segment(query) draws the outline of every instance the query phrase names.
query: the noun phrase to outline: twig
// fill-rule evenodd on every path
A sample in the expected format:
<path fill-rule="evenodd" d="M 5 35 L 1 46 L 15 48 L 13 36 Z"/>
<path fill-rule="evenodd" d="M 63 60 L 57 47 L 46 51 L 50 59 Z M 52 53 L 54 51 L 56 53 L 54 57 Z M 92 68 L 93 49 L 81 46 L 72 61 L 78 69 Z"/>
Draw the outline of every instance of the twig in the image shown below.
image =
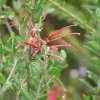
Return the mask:
<path fill-rule="evenodd" d="M 10 34 L 11 33 L 13 32 L 13 31 L 9 23 L 10 22 L 6 22 L 6 26 Z"/>
<path fill-rule="evenodd" d="M 28 89 L 30 89 L 31 84 L 30 81 L 30 77 L 31 79 L 30 74 L 30 69 L 29 65 L 31 57 L 31 47 L 29 47 L 27 57 L 26 70 L 27 68 L 27 78 L 26 82 L 27 80 Z"/>
<path fill-rule="evenodd" d="M 53 56 L 60 60 L 64 59 L 63 58 L 57 55 L 49 53 L 47 53 L 48 55 Z"/>
<path fill-rule="evenodd" d="M 40 95 L 41 88 L 43 84 L 44 80 L 44 77 L 40 80 L 38 88 L 36 95 L 36 100 L 38 100 L 38 98 Z"/>
<path fill-rule="evenodd" d="M 61 86 L 64 92 L 64 95 L 62 97 L 63 100 L 66 100 L 66 93 L 67 91 L 60 79 L 59 80 L 56 76 L 55 78 Z"/>
<path fill-rule="evenodd" d="M 12 33 L 13 31 L 8 21 L 7 20 L 6 24 L 5 24 L 9 32 Z M 8 7 L 4 4 L 3 7 L 4 10 Z"/>
<path fill-rule="evenodd" d="M 19 100 L 20 93 L 22 89 L 25 85 L 25 80 L 24 78 L 21 82 L 21 85 L 19 90 L 17 91 L 16 98 L 15 100 Z"/>
<path fill-rule="evenodd" d="M 18 62 L 18 59 L 15 58 L 14 61 L 13 68 L 12 68 L 10 73 L 5 83 L 2 88 L 1 87 L 0 94 L 1 94 L 5 91 L 7 84 L 11 79 L 13 76 L 16 70 L 16 66 Z"/>

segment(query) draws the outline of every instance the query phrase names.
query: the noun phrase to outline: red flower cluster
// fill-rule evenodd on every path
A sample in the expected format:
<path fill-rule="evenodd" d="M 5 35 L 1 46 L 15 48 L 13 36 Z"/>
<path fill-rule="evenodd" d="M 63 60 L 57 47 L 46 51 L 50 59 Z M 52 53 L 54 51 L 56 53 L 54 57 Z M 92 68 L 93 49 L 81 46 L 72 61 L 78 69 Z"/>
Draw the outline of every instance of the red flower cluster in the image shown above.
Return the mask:
<path fill-rule="evenodd" d="M 67 43 L 63 40 L 62 39 L 63 37 L 73 35 L 71 34 L 75 34 L 80 35 L 80 33 L 73 33 L 65 34 L 61 34 L 63 30 L 70 28 L 72 28 L 72 27 L 77 25 L 74 25 L 76 24 L 72 25 L 62 28 L 58 30 L 56 30 L 50 33 L 46 38 L 42 39 L 42 41 L 46 43 L 48 47 L 52 50 L 58 50 L 58 47 L 67 47 L 77 49 L 75 48 L 70 44 Z M 31 33 L 28 41 L 27 42 L 23 42 L 18 45 L 17 47 L 22 46 L 20 45 L 25 44 L 31 46 L 33 48 L 34 48 L 32 52 L 32 56 L 33 54 L 34 56 L 40 52 L 43 44 L 40 40 L 36 38 L 34 31 L 33 33 Z M 54 42 L 57 41 L 61 43 L 60 45 L 56 45 L 50 46 L 50 43 Z"/>

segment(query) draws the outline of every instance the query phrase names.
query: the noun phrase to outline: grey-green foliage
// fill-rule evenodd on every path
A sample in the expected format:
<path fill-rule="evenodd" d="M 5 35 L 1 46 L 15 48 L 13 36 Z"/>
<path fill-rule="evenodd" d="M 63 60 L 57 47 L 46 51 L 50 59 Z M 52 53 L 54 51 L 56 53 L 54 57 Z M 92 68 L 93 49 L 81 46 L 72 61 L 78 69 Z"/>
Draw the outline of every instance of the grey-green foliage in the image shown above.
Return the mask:
<path fill-rule="evenodd" d="M 98 5 L 100 8 L 100 0 L 98 0 Z"/>
<path fill-rule="evenodd" d="M 6 21 L 9 17 L 11 19 L 14 15 L 15 14 L 11 12 L 9 8 L 5 6 L 5 3 L 8 1 L 6 0 L 0 0 L 0 23 L 2 23 L 6 22 Z"/>
<path fill-rule="evenodd" d="M 5 89 L 4 95 L 1 95 L 5 97 L 7 96 L 5 95 L 14 94 L 15 99 L 24 100 L 35 100 L 37 97 L 37 100 L 46 100 L 48 87 L 50 87 L 54 81 L 53 78 L 60 78 L 61 74 L 61 71 L 68 66 L 66 60 L 66 52 L 63 50 L 56 52 L 56 53 L 52 51 L 50 52 L 51 54 L 52 55 L 48 56 L 48 61 L 46 69 L 45 71 L 45 68 L 44 53 L 46 51 L 40 52 L 41 53 L 35 56 L 37 57 L 30 56 L 31 59 L 27 58 L 31 55 L 28 55 L 28 50 L 29 50 L 28 46 L 23 45 L 21 49 L 15 48 L 20 41 L 27 41 L 27 38 L 21 34 L 21 36 L 17 35 L 15 35 L 12 31 L 8 40 L 4 42 L 1 39 L 0 42 L 0 86 L 4 85 L 9 75 L 13 65 L 13 60 L 16 56 L 19 60 L 17 67 L 16 65 L 16 70 L 10 81 L 8 83 Z M 79 78 L 84 85 L 89 89 L 89 93 L 88 96 L 83 93 L 82 94 L 84 100 L 96 100 L 100 97 L 98 97 L 100 87 L 99 84 L 100 76 L 99 78 L 100 62 L 100 37 L 99 33 L 98 35 L 100 20 L 99 22 L 100 16 L 100 0 L 90 0 L 92 1 L 86 0 L 80 0 L 81 3 L 75 5 L 71 5 L 78 1 L 70 1 L 73 2 L 72 4 L 66 0 L 23 0 L 22 3 L 23 5 L 21 9 L 18 5 L 20 1 L 13 1 L 12 5 L 13 5 L 14 8 L 18 10 L 19 15 L 23 15 L 23 11 L 21 13 L 20 10 L 23 10 L 27 12 L 27 13 L 32 15 L 34 22 L 39 23 L 43 23 L 41 22 L 45 19 L 45 14 L 51 13 L 51 16 L 56 16 L 59 21 L 62 21 L 72 23 L 76 23 L 80 26 L 85 30 L 87 31 L 86 36 L 85 38 L 86 42 L 84 42 L 84 47 L 89 54 L 90 56 L 88 64 L 89 68 L 87 77 L 91 78 L 97 85 L 97 87 L 93 87 L 87 80 L 83 78 Z M 0 23 L 4 23 L 7 22 L 7 18 L 12 19 L 14 16 L 14 12 L 13 12 L 8 8 L 10 7 L 6 7 L 5 10 L 2 10 L 3 5 L 6 3 L 6 0 L 0 0 Z M 27 26 L 23 25 L 23 22 L 20 22 L 20 25 L 22 25 L 26 27 L 22 27 L 26 32 L 27 30 Z M 22 19 L 26 19 L 24 18 L 28 16 L 22 16 Z M 87 38 L 87 34 L 88 34 L 89 38 Z M 30 22 L 25 20 L 25 22 Z M 92 35 L 89 35 L 91 33 L 92 31 Z M 80 7 L 79 9 L 77 8 Z"/>
<path fill-rule="evenodd" d="M 11 92 L 14 96 L 15 98 L 18 98 L 22 100 L 36 100 L 37 97 L 38 99 L 39 100 L 45 100 L 47 96 L 47 90 L 50 84 L 54 81 L 52 77 L 54 76 L 58 78 L 60 77 L 62 69 L 66 68 L 67 66 L 65 59 L 66 59 L 66 54 L 64 50 L 61 50 L 61 54 L 57 53 L 57 55 L 61 57 L 61 62 L 59 62 L 59 58 L 57 61 L 57 58 L 54 56 L 49 57 L 49 59 L 47 69 L 45 74 L 44 70 L 45 72 L 45 62 L 41 63 L 39 60 L 41 56 L 37 55 L 38 56 L 34 59 L 34 57 L 32 57 L 33 59 L 30 60 L 28 64 L 27 62 L 27 58 L 23 58 L 23 56 L 27 54 L 26 51 L 24 55 L 21 50 L 20 53 L 17 49 L 16 51 L 14 50 L 15 55 L 14 56 L 19 58 L 19 61 L 16 67 L 16 73 L 12 76 L 12 80 L 8 82 L 4 92 L 5 97 L 4 99 L 8 98 L 6 96 Z M 6 75 L 9 76 L 10 72 L 11 69 L 12 71 L 13 62 L 13 55 L 11 56 L 12 51 L 13 53 L 13 43 L 12 38 L 14 38 L 15 37 L 10 38 L 7 42 L 7 45 L 3 44 L 4 50 L 5 51 L 4 54 L 3 54 L 6 59 L 5 60 L 6 63 L 3 64 L 4 60 L 1 64 L 0 62 L 1 71 L 1 73 L 4 69 L 5 73 L 3 76 L 2 72 L 0 75 L 1 81 L 0 79 L 0 84 L 4 84 L 6 81 Z M 6 52 L 9 54 L 5 56 L 5 55 Z M 17 93 L 16 97 L 15 95 Z M 46 73 L 46 78 L 45 76 Z M 54 52 L 53 54 L 55 54 Z M 42 55 L 44 55 L 43 53 Z M 49 79 L 50 77 L 50 81 Z M 38 93 L 39 91 L 39 95 Z M 3 94 L 2 95 L 3 97 Z M 9 97 L 10 99 L 10 96 Z"/>
<path fill-rule="evenodd" d="M 49 73 L 54 75 L 55 77 L 60 78 L 61 76 L 61 74 L 60 74 L 63 69 L 66 68 L 67 68 L 68 65 L 67 64 L 65 58 L 66 60 L 66 56 L 67 56 L 65 51 L 63 50 L 61 50 L 59 55 L 58 56 L 62 58 L 56 58 L 55 60 L 55 57 L 50 57 L 50 60 L 48 65 L 49 69 Z M 61 60 L 61 62 L 58 61 Z M 57 59 L 59 60 L 56 60 Z"/>
<path fill-rule="evenodd" d="M 43 12 L 43 2 L 44 4 L 45 0 L 30 0 L 32 1 L 28 0 L 24 0 L 26 1 L 23 1 L 25 5 L 26 10 L 30 13 L 31 13 L 32 17 L 33 15 L 35 20 L 33 21 L 39 22 L 40 18 L 44 17 Z"/>
<path fill-rule="evenodd" d="M 12 19 L 14 16 L 14 12 L 11 12 L 8 6 L 6 9 L 4 6 L 4 10 L 0 9 L 0 22 L 1 24 L 6 22 L 8 18 L 9 19 Z"/>
<path fill-rule="evenodd" d="M 92 71 L 88 71 L 88 77 L 94 81 L 97 85 L 97 87 L 93 87 L 91 84 L 91 82 L 90 84 L 87 80 L 83 79 L 79 80 L 88 88 L 88 95 L 86 95 L 84 94 L 83 98 L 84 96 L 84 100 L 99 100 L 100 98 L 99 96 L 100 88 L 99 86 L 100 78 L 97 74 Z"/>
<path fill-rule="evenodd" d="M 0 56 L 3 56 L 4 54 L 3 45 L 2 41 L 0 41 Z"/>
<path fill-rule="evenodd" d="M 4 6 L 2 5 L 5 4 L 7 0 L 0 0 L 0 7 Z"/>

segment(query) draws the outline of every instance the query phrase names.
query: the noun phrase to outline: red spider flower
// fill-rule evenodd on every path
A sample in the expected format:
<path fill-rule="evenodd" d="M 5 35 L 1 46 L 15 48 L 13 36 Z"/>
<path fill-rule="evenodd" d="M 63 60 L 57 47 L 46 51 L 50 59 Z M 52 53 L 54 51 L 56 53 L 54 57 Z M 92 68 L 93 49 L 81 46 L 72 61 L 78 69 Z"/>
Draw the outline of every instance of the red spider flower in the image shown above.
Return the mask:
<path fill-rule="evenodd" d="M 47 90 L 47 100 L 58 100 L 59 97 L 59 99 L 60 100 L 62 100 L 60 98 L 62 98 L 65 94 L 66 96 L 66 94 L 65 90 L 66 92 L 65 88 L 61 87 L 63 86 L 59 84 L 57 84 L 51 87 Z"/>
<path fill-rule="evenodd" d="M 33 34 L 30 34 L 30 37 L 28 41 L 26 42 L 22 42 L 17 45 L 17 48 L 21 46 L 23 44 L 31 46 L 33 48 L 35 49 L 33 50 L 32 51 L 32 55 L 34 56 L 40 52 L 42 46 L 40 40 L 39 42 L 36 38 L 35 39 Z"/>
<path fill-rule="evenodd" d="M 78 51 L 79 50 L 70 44 L 69 43 L 66 43 L 66 41 L 64 41 L 62 38 L 66 36 L 70 36 L 70 35 L 77 34 L 77 35 L 80 35 L 80 33 L 69 33 L 69 34 L 62 34 L 62 31 L 69 28 L 72 28 L 73 26 L 76 26 L 76 24 L 73 24 L 74 25 L 66 26 L 66 27 L 62 28 L 60 30 L 56 30 L 50 33 L 46 38 L 43 39 L 47 43 L 48 46 L 51 43 L 56 41 L 59 42 L 61 45 L 54 45 L 54 46 L 49 46 L 51 50 L 52 49 L 52 50 L 58 50 L 58 47 L 69 47 L 69 48 L 72 48 Z M 53 38 L 54 37 L 56 36 L 56 38 Z M 52 38 L 53 38 L 53 39 Z"/>
<path fill-rule="evenodd" d="M 49 89 L 47 93 L 47 100 L 56 100 L 57 98 L 57 87 L 53 87 Z"/>
<path fill-rule="evenodd" d="M 80 33 L 76 33 L 62 34 L 62 31 L 66 29 L 71 28 L 74 26 L 77 26 L 75 25 L 76 24 L 72 25 L 62 28 L 58 30 L 56 30 L 49 34 L 46 38 L 42 39 L 42 41 L 44 41 L 51 50 L 58 50 L 58 47 L 67 47 L 77 49 L 75 47 L 70 44 L 67 43 L 63 40 L 62 39 L 63 37 L 73 35 L 71 34 L 75 34 L 80 35 Z M 23 44 L 25 44 L 30 46 L 35 49 L 32 51 L 32 55 L 36 55 L 37 54 L 41 51 L 42 45 L 44 43 L 41 42 L 41 37 L 39 37 L 40 39 L 37 39 L 34 32 L 32 33 L 30 33 L 30 37 L 28 41 L 29 42 L 24 42 L 20 43 L 17 47 L 18 47 Z M 57 41 L 62 44 L 59 45 L 56 45 L 50 46 L 50 43 L 54 42 Z M 56 39 L 55 37 L 56 35 Z"/>

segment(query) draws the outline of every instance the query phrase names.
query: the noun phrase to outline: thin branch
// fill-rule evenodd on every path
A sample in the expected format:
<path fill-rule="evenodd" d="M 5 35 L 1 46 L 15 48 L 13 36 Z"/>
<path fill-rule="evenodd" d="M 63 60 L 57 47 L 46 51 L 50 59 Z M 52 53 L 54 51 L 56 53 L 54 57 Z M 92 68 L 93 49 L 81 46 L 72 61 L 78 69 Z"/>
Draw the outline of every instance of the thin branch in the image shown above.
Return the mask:
<path fill-rule="evenodd" d="M 41 80 L 40 80 L 39 84 L 36 95 L 36 100 L 38 100 L 38 99 L 40 95 L 41 88 L 43 84 L 44 80 L 44 78 L 43 76 Z"/>
<path fill-rule="evenodd" d="M 24 86 L 25 88 L 26 83 L 25 85 L 25 80 L 24 78 L 21 82 L 20 89 L 17 91 L 15 100 L 20 100 L 19 97 L 20 97 L 20 93 L 23 88 Z"/>
<path fill-rule="evenodd" d="M 26 35 L 27 33 L 22 27 L 18 22 L 17 24 L 14 20 L 11 24 L 13 24 L 10 26 L 13 26 L 18 27 L 19 31 L 23 32 L 21 33 L 24 34 Z"/>
<path fill-rule="evenodd" d="M 11 33 L 13 32 L 13 31 L 9 23 L 10 22 L 6 22 L 6 26 L 10 34 Z"/>
<path fill-rule="evenodd" d="M 55 78 L 61 86 L 64 92 L 64 95 L 62 97 L 63 100 L 66 100 L 66 93 L 67 91 L 65 87 L 59 78 L 55 77 Z"/>
<path fill-rule="evenodd" d="M 64 59 L 63 58 L 57 55 L 49 53 L 47 53 L 48 55 L 53 56 L 60 60 Z"/>
<path fill-rule="evenodd" d="M 16 66 L 18 62 L 18 59 L 15 58 L 14 61 L 14 63 L 9 75 L 5 83 L 2 88 L 1 87 L 0 94 L 2 94 L 6 89 L 7 83 L 10 81 L 14 74 L 16 70 Z"/>
<path fill-rule="evenodd" d="M 40 96 L 40 92 L 43 85 L 47 86 L 46 85 L 46 82 L 45 82 L 47 79 L 47 75 L 48 77 L 47 72 L 48 60 L 48 50 L 47 52 L 46 48 L 45 46 L 45 52 L 44 61 L 44 65 L 43 69 L 44 67 L 43 71 L 44 69 L 44 74 L 41 79 L 39 83 L 38 89 L 36 95 L 36 100 L 38 100 L 39 96 Z M 44 45 L 45 45 L 45 44 L 44 43 Z"/>

